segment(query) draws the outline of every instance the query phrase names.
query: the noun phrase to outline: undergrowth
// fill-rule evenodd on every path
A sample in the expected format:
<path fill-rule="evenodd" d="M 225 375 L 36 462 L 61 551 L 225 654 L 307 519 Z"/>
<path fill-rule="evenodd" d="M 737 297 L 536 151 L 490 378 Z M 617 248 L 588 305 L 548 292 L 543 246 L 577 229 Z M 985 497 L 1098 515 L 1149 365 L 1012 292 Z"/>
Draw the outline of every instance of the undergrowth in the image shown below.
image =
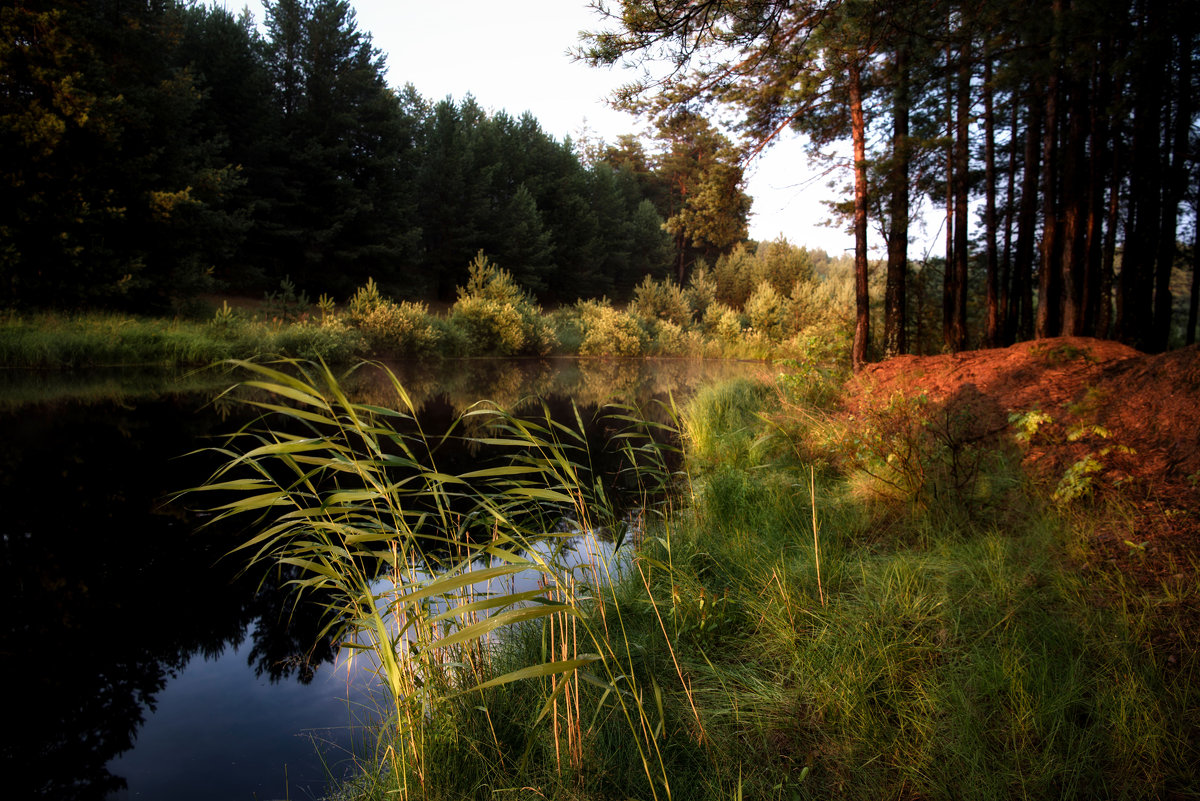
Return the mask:
<path fill-rule="evenodd" d="M 673 485 L 670 505 L 650 505 L 634 530 L 638 545 L 610 576 L 557 573 L 543 591 L 543 603 L 564 603 L 562 610 L 514 625 L 470 664 L 473 678 L 466 692 L 448 692 L 425 719 L 420 760 L 404 756 L 405 729 L 384 726 L 378 750 L 359 755 L 360 774 L 336 790 L 339 798 L 771 799 L 844 798 L 1160 798 L 1192 795 L 1198 742 L 1197 642 L 1185 616 L 1200 594 L 1192 577 L 1147 590 L 1110 571 L 1080 568 L 1090 557 L 1086 530 L 1107 508 L 1056 504 L 1021 475 L 1012 447 L 972 397 L 939 404 L 917 398 L 888 398 L 852 418 L 827 412 L 828 387 L 798 387 L 788 377 L 777 383 L 736 382 L 701 391 L 676 419 L 685 458 L 682 471 L 658 465 L 640 475 Z M 576 480 L 567 469 L 553 485 L 563 492 Z M 836 380 L 836 373 L 807 372 L 807 380 Z M 489 676 L 524 676 L 491 686 Z"/>
<path fill-rule="evenodd" d="M 255 308 L 221 306 L 188 318 L 158 319 L 94 312 L 73 314 L 0 312 L 0 366 L 41 368 L 147 364 L 202 365 L 229 358 L 282 357 L 347 362 L 365 358 L 422 359 L 446 357 L 575 355 L 605 357 L 664 356 L 755 359 L 800 357 L 818 350 L 848 353 L 853 322 L 847 311 L 853 279 L 843 267 L 822 278 L 811 272 L 807 251 L 780 241 L 720 260 L 714 273 L 698 267 L 685 287 L 646 276 L 627 306 L 604 299 L 581 299 L 548 312 L 508 272 L 479 252 L 451 309 L 436 313 L 426 303 L 392 300 L 370 279 L 341 305 L 323 294 L 314 303 L 287 278 Z"/>

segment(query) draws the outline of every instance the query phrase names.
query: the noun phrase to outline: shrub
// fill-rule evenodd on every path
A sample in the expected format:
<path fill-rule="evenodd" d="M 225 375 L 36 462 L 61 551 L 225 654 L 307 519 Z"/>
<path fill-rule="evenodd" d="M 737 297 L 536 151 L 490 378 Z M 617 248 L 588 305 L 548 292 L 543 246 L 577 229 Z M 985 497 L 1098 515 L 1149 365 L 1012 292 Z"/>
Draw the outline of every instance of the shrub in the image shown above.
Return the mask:
<path fill-rule="evenodd" d="M 274 348 L 281 354 L 291 357 L 314 360 L 323 359 L 328 362 L 347 361 L 362 350 L 364 344 L 361 332 L 335 321 L 327 321 L 321 324 L 301 323 L 282 328 L 273 336 Z"/>
<path fill-rule="evenodd" d="M 360 330 L 370 349 L 396 355 L 413 356 L 425 356 L 436 352 L 439 336 L 425 303 L 402 302 L 398 304 L 381 296 L 373 279 L 368 279 L 367 284 L 359 289 L 350 301 L 347 319 Z"/>
<path fill-rule="evenodd" d="M 525 321 L 519 309 L 514 305 L 477 297 L 463 297 L 454 305 L 451 316 L 452 323 L 462 331 L 466 337 L 469 352 L 476 354 L 517 355 L 525 351 L 527 346 Z"/>
<path fill-rule="evenodd" d="M 757 287 L 764 282 L 769 283 L 781 296 L 786 295 L 795 283 L 811 281 L 813 276 L 812 259 L 806 249 L 792 245 L 783 239 L 760 244 L 753 253 L 744 245 L 740 245 L 717 261 L 713 276 L 716 287 L 716 299 L 736 308 L 744 307 Z"/>
<path fill-rule="evenodd" d="M 739 244 L 730 253 L 723 255 L 717 260 L 713 273 L 713 278 L 716 285 L 716 301 L 737 308 L 742 307 L 753 289 L 754 257 L 743 244 Z"/>
<path fill-rule="evenodd" d="M 706 309 L 702 322 L 702 326 L 705 333 L 722 342 L 728 343 L 737 341 L 742 337 L 744 329 L 744 322 L 742 316 L 735 310 L 719 302 L 711 305 Z"/>
<path fill-rule="evenodd" d="M 717 283 L 706 266 L 698 266 L 689 277 L 688 285 L 684 290 L 684 296 L 687 301 L 692 313 L 693 319 L 701 319 L 709 306 L 717 302 Z"/>
<path fill-rule="evenodd" d="M 562 307 L 551 312 L 548 316 L 550 324 L 553 328 L 557 345 L 556 350 L 561 353 L 576 354 L 580 352 L 584 337 L 584 323 L 576 307 Z"/>
<path fill-rule="evenodd" d="M 452 319 L 433 316 L 431 321 L 437 336 L 439 354 L 449 357 L 459 357 L 468 355 L 470 351 L 470 341 L 466 332 Z"/>
<path fill-rule="evenodd" d="M 516 355 L 547 355 L 556 340 L 553 328 L 543 316 L 540 307 L 525 293 L 508 272 L 496 266 L 480 251 L 470 266 L 467 286 L 458 288 L 458 299 L 451 311 L 450 321 L 464 333 L 470 352 L 475 354 Z"/>
<path fill-rule="evenodd" d="M 786 309 L 786 299 L 778 293 L 771 283 L 764 280 L 759 283 L 747 301 L 745 307 L 745 315 L 751 327 L 773 341 L 777 341 L 783 338 Z"/>
<path fill-rule="evenodd" d="M 295 322 L 305 318 L 310 304 L 307 294 L 302 291 L 297 291 L 296 286 L 289 276 L 285 276 L 280 282 L 278 291 L 265 293 L 264 300 L 264 307 L 267 318 L 284 322 Z"/>
<path fill-rule="evenodd" d="M 972 512 L 980 504 L 995 500 L 996 483 L 982 478 L 1002 474 L 1008 453 L 1001 436 L 1008 421 L 993 401 L 968 384 L 950 397 L 934 404 L 923 394 L 912 396 L 896 393 L 886 399 L 872 399 L 868 393 L 856 418 L 852 418 L 843 433 L 838 454 L 846 468 L 862 471 L 875 479 L 884 497 L 891 496 L 925 508 L 935 501 L 944 512 L 956 509 Z"/>
<path fill-rule="evenodd" d="M 692 308 L 683 289 L 669 279 L 657 282 L 649 275 L 635 288 L 633 301 L 630 305 L 631 310 L 649 320 L 662 320 L 670 322 L 680 328 L 687 328 L 693 323 Z"/>
<path fill-rule="evenodd" d="M 639 356 L 646 352 L 650 343 L 650 337 L 636 315 L 614 309 L 606 300 L 596 301 L 581 301 L 577 306 L 584 324 L 584 337 L 580 349 L 580 354 L 589 355 Z"/>
<path fill-rule="evenodd" d="M 802 280 L 794 283 L 789 294 L 785 319 L 785 331 L 789 334 L 808 333 L 827 338 L 852 337 L 854 321 L 854 289 L 852 275 L 825 279 Z"/>
<path fill-rule="evenodd" d="M 653 349 L 656 353 L 666 355 L 686 355 L 689 351 L 689 340 L 684 330 L 679 325 L 667 320 L 658 320 L 653 327 Z"/>
<path fill-rule="evenodd" d="M 769 282 L 781 295 L 785 295 L 795 283 L 811 281 L 813 275 L 810 256 L 806 249 L 792 245 L 782 238 L 760 245 L 755 255 L 754 274 L 755 283 Z"/>

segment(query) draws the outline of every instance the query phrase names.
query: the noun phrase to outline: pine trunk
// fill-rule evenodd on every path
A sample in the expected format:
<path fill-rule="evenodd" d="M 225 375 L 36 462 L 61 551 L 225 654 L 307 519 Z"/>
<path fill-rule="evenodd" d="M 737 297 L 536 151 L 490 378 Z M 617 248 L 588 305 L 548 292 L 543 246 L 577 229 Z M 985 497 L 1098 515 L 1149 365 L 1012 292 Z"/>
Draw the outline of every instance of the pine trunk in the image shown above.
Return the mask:
<path fill-rule="evenodd" d="M 945 227 L 946 231 L 945 260 L 943 275 L 943 339 L 945 347 L 949 350 L 954 350 L 954 301 L 957 294 L 954 279 L 955 250 L 954 177 L 954 95 L 951 66 L 952 62 L 951 50 L 948 44 L 945 51 L 947 76 L 946 99 L 946 129 L 945 180 L 946 186 L 945 209 L 946 214 Z"/>
<path fill-rule="evenodd" d="M 870 336 L 870 315 L 868 281 L 867 226 L 868 196 L 867 188 L 865 119 L 863 110 L 860 65 L 853 61 L 849 67 L 849 94 L 854 160 L 855 186 L 854 223 L 855 247 L 856 322 L 852 351 L 852 369 L 859 371 L 867 362 L 867 352 Z"/>
<path fill-rule="evenodd" d="M 1056 30 L 1051 48 L 1051 70 L 1047 84 L 1043 136 L 1042 200 L 1043 206 L 1043 233 L 1039 277 L 1039 286 L 1035 333 L 1038 338 L 1055 337 L 1061 333 L 1061 263 L 1062 246 L 1059 216 L 1058 186 L 1059 174 L 1059 111 L 1061 68 L 1058 42 L 1060 36 Z M 1063 0 L 1055 0 L 1051 8 L 1056 27 L 1062 24 Z"/>
<path fill-rule="evenodd" d="M 1038 188 L 1040 180 L 1039 143 L 1041 138 L 1043 102 L 1036 87 L 1030 87 L 1029 94 L 1024 153 L 1024 167 L 1014 264 L 1012 296 L 1019 301 L 1019 313 L 1017 321 L 1017 338 L 1022 341 L 1032 338 L 1034 330 L 1033 289 L 1033 268 L 1035 253 Z"/>
<path fill-rule="evenodd" d="M 1016 208 L 1015 200 L 1018 144 L 1020 140 L 1019 129 L 1019 104 L 1014 96 L 1011 101 L 1010 136 L 1008 158 L 1004 221 L 1004 246 L 1001 267 L 1001 305 L 1003 324 L 1003 345 L 1011 345 L 1016 339 L 1019 306 L 1013 284 L 1013 237 Z"/>
<path fill-rule="evenodd" d="M 906 326 L 906 285 L 909 212 L 909 95 L 907 54 L 905 44 L 901 43 L 896 52 L 896 86 L 893 107 L 893 137 L 890 182 L 890 231 L 888 241 L 888 260 L 885 295 L 885 320 L 884 343 L 885 358 L 907 353 Z"/>
<path fill-rule="evenodd" d="M 967 323 L 967 299 L 969 255 L 969 144 L 971 63 L 970 42 L 961 45 L 959 56 L 956 104 L 956 118 L 954 152 L 955 237 L 954 252 L 954 289 L 952 335 L 952 351 L 958 352 L 966 349 L 968 340 Z"/>
<path fill-rule="evenodd" d="M 984 85 L 985 172 L 986 303 L 985 346 L 992 348 L 997 347 L 1001 340 L 1001 307 L 999 287 L 999 271 L 997 247 L 996 180 L 995 149 L 994 94 L 992 84 L 992 67 L 990 54 L 984 53 Z"/>
<path fill-rule="evenodd" d="M 1187 189 L 1188 170 L 1187 159 L 1192 114 L 1191 107 L 1191 63 L 1192 37 L 1185 24 L 1184 30 L 1174 37 L 1176 54 L 1179 60 L 1179 73 L 1175 90 L 1173 139 L 1165 188 L 1161 230 L 1156 267 L 1155 295 L 1152 351 L 1163 351 L 1168 347 L 1173 303 L 1170 281 L 1177 253 L 1177 235 L 1178 209 Z M 1189 19 L 1187 14 L 1181 14 L 1181 21 Z"/>

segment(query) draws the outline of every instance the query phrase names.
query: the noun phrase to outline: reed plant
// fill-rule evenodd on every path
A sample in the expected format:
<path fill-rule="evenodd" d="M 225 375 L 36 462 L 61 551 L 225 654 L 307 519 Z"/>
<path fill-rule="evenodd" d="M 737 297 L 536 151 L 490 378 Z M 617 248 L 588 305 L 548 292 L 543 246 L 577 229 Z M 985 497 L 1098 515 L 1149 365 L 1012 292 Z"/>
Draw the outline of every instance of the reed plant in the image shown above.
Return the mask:
<path fill-rule="evenodd" d="M 389 407 L 352 402 L 328 366 L 290 361 L 281 364 L 233 363 L 252 376 L 225 395 L 263 413 L 214 450 L 224 463 L 197 492 L 216 496 L 214 522 L 236 517 L 251 522 L 245 542 L 233 553 L 251 565 L 265 562 L 295 571 L 294 588 L 324 606 L 327 623 L 323 631 L 369 662 L 389 701 L 375 758 L 389 772 L 388 787 L 402 797 L 439 797 L 463 727 L 472 723 L 487 732 L 474 744 L 502 769 L 527 760 L 536 738 L 524 736 L 523 754 L 512 754 L 511 720 L 492 714 L 523 692 L 504 688 L 513 682 L 527 685 L 539 710 L 530 728 L 551 743 L 556 770 L 582 774 L 586 723 L 601 715 L 622 721 L 650 796 L 671 798 L 656 740 L 652 687 L 643 686 L 633 653 L 618 635 L 623 624 L 621 605 L 604 601 L 604 588 L 614 585 L 613 566 L 593 555 L 579 569 L 564 558 L 564 547 L 582 531 L 610 531 L 620 545 L 632 523 L 620 517 L 610 483 L 594 467 L 582 420 L 558 422 L 544 409 L 540 418 L 519 417 L 489 404 L 476 405 L 436 437 L 422 430 L 413 401 L 393 373 L 379 366 L 394 391 Z M 670 473 L 654 425 L 620 407 L 609 416 L 614 443 L 627 457 L 627 466 L 611 478 L 638 495 L 637 509 L 651 509 Z M 438 463 L 438 444 L 463 432 L 480 451 L 480 464 L 464 473 L 442 470 Z M 502 630 L 536 632 L 541 644 L 535 660 L 514 659 L 518 635 L 498 636 Z"/>
<path fill-rule="evenodd" d="M 1200 590 L 1186 577 L 1159 592 L 1077 568 L 1087 560 L 1084 511 L 1039 502 L 1035 486 L 1014 481 L 999 462 L 981 461 L 979 478 L 1006 485 L 1012 502 L 966 517 L 936 511 L 955 500 L 927 492 L 922 503 L 893 507 L 860 493 L 836 450 L 846 441 L 829 435 L 800 448 L 780 434 L 780 401 L 799 396 L 744 382 L 707 389 L 654 424 L 633 409 L 617 409 L 609 418 L 611 442 L 626 454 L 619 482 L 601 481 L 581 425 L 539 415 L 516 417 L 484 405 L 468 409 L 457 428 L 499 459 L 460 473 L 437 469 L 438 439 L 422 433 L 398 381 L 393 408 L 350 403 L 326 369 L 306 367 L 300 376 L 257 365 L 248 400 L 269 415 L 270 427 L 244 430 L 223 452 L 228 461 L 209 491 L 240 496 L 216 507 L 259 521 L 244 551 L 308 570 L 301 587 L 329 589 L 331 624 L 347 627 L 342 639 L 376 663 L 393 709 L 359 777 L 338 789 L 341 797 L 626 799 L 828 798 L 1184 798 L 1194 785 L 1198 651 L 1185 611 Z M 617 561 L 597 557 L 568 567 L 560 518 L 580 529 L 625 534 L 638 548 Z M 517 570 L 533 571 L 536 586 L 482 588 L 481 579 L 510 580 Z M 617 484 L 638 496 L 636 519 L 620 514 L 613 498 Z M 684 461 L 672 462 L 662 434 L 675 429 Z M 817 409 L 788 436 L 821 431 Z M 825 398 L 820 387 L 802 397 Z"/>

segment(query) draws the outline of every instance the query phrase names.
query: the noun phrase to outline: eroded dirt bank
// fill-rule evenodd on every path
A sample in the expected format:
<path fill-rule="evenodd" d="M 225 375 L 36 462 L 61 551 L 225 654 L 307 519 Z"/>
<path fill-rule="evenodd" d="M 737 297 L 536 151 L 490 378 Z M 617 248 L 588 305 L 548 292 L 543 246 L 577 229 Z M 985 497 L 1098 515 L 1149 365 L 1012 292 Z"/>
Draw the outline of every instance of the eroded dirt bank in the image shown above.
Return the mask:
<path fill-rule="evenodd" d="M 910 396 L 924 392 L 933 403 L 949 400 L 969 404 L 972 414 L 984 415 L 1012 428 L 1009 416 L 1038 411 L 1048 416 L 1025 451 L 1025 465 L 1032 474 L 1051 483 L 1059 480 L 1072 465 L 1091 456 L 1100 467 L 1091 477 L 1096 501 L 1120 496 L 1128 510 L 1093 535 L 1096 550 L 1144 582 L 1200 569 L 1200 349 L 1195 346 L 1150 356 L 1118 343 L 1084 338 L 1058 338 L 1018 344 L 1009 348 L 924 357 L 906 356 L 869 366 L 850 382 L 849 404 L 869 393 L 874 399 L 900 392 Z"/>

